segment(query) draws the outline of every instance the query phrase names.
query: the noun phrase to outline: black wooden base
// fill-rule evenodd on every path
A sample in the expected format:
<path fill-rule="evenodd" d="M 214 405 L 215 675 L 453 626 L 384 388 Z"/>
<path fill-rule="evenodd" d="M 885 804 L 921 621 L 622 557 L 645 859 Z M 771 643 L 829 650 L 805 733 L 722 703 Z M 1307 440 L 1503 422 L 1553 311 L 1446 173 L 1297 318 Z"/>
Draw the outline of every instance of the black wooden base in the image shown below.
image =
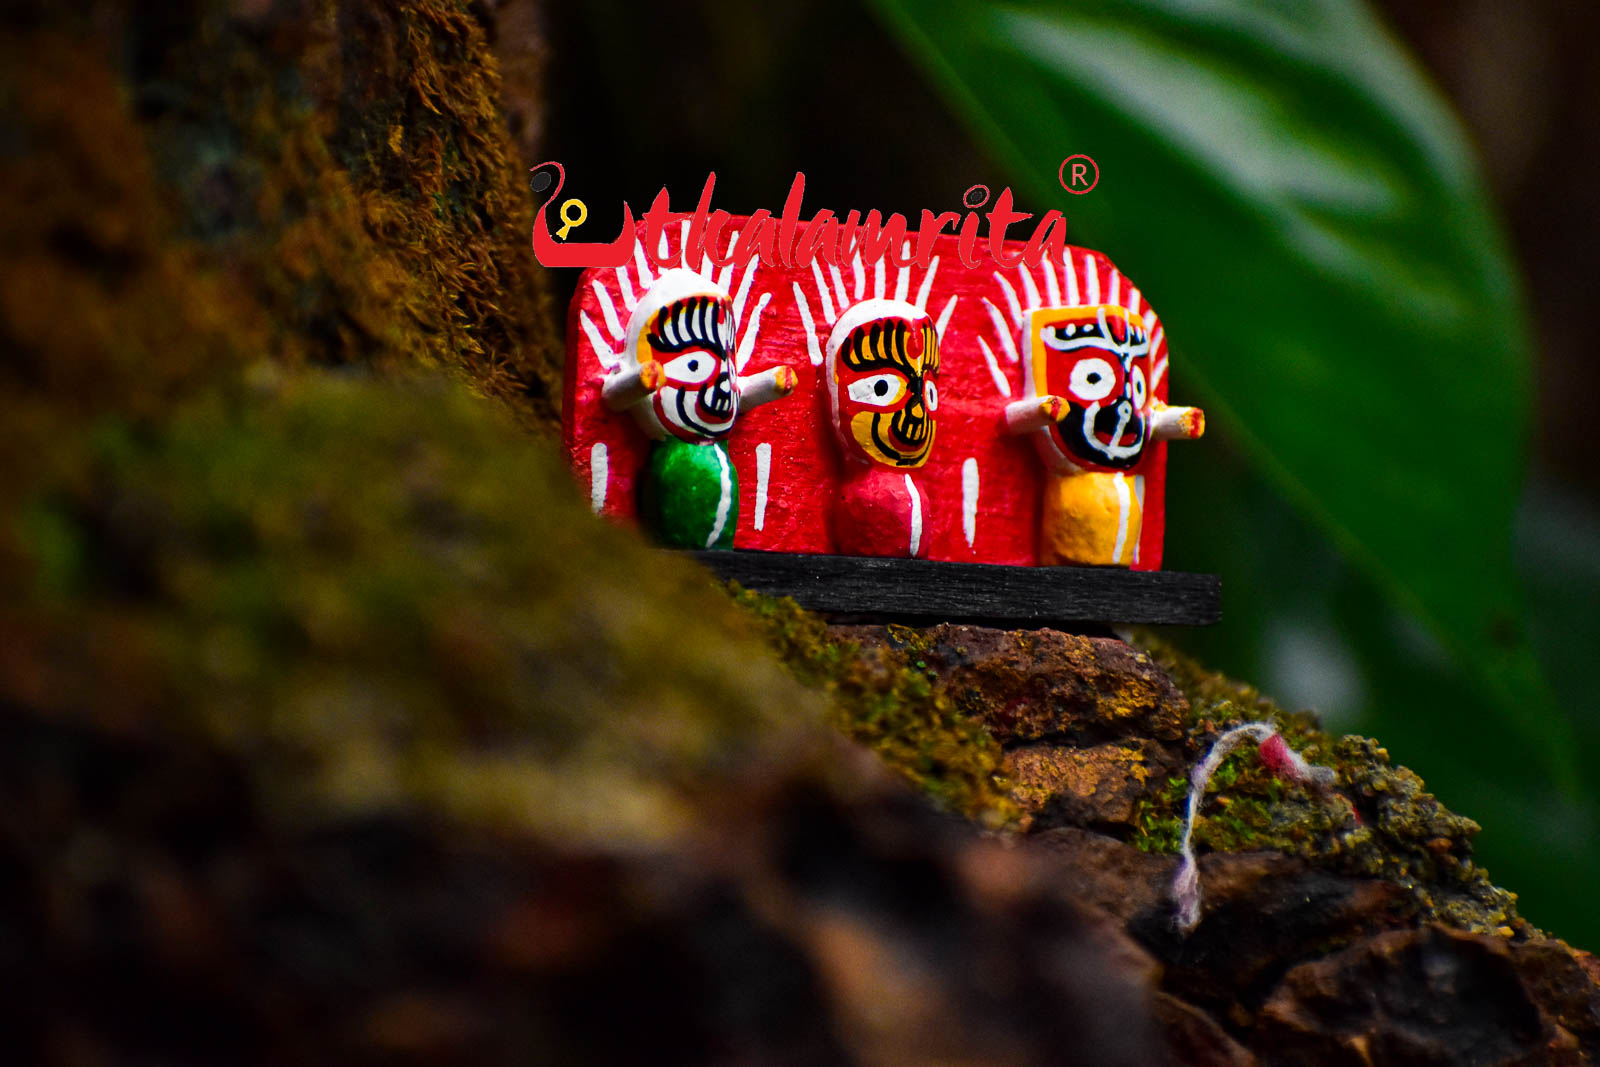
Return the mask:
<path fill-rule="evenodd" d="M 1215 575 L 1127 570 L 1109 567 L 1038 567 L 750 551 L 697 551 L 690 554 L 721 577 L 763 594 L 792 597 L 802 606 L 815 611 L 884 618 L 1038 626 L 1080 625 L 1085 623 L 1210 625 L 1221 617 L 1221 580 Z"/>

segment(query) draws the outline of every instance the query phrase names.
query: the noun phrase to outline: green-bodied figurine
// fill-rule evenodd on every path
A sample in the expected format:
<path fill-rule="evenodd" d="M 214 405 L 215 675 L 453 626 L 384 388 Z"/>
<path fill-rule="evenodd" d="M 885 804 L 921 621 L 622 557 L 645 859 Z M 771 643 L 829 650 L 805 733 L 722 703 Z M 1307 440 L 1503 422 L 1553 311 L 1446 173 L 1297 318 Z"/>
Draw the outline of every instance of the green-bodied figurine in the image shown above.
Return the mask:
<path fill-rule="evenodd" d="M 738 479 L 722 440 L 730 433 L 740 410 L 789 395 L 798 381 L 793 370 L 783 365 L 749 377 L 739 377 L 735 360 L 735 308 L 725 290 L 693 271 L 678 268 L 664 272 L 647 291 L 631 315 L 620 360 L 601 388 L 606 405 L 615 411 L 629 410 L 654 443 L 648 463 L 638 477 L 639 516 L 663 543 L 678 547 L 731 549 L 738 518 Z M 739 354 L 747 358 L 754 341 L 759 304 L 747 325 Z"/>
<path fill-rule="evenodd" d="M 691 442 L 670 438 L 655 443 L 637 487 L 640 519 L 667 545 L 701 548 L 731 548 L 739 510 L 736 476 L 724 445 L 719 442 Z"/>

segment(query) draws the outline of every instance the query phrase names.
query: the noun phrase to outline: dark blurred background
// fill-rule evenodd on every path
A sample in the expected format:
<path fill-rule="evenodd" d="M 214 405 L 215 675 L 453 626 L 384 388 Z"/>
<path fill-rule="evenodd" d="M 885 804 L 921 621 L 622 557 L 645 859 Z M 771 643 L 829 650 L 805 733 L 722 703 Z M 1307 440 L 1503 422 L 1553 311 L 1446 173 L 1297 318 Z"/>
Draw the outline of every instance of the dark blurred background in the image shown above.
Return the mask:
<path fill-rule="evenodd" d="M 716 204 L 736 213 L 779 205 L 796 170 L 807 175 L 806 209 L 952 210 L 969 184 L 1017 185 L 866 6 L 834 0 L 753 5 L 717 0 L 660 6 L 599 0 L 551 10 L 547 126 L 516 131 L 537 154 L 566 164 L 570 189 L 607 228 L 623 199 L 640 211 L 663 184 L 688 208 L 709 171 L 717 174 Z M 1522 267 L 1534 338 L 1536 393 L 1526 487 L 1515 541 L 1536 651 L 1583 744 L 1600 744 L 1600 707 L 1587 677 L 1600 634 L 1600 476 L 1589 424 L 1597 372 L 1594 322 L 1587 312 L 1600 226 L 1600 72 L 1591 58 L 1600 37 L 1600 7 L 1580 0 L 1391 2 L 1377 12 L 1450 100 L 1472 140 Z M 1479 852 L 1522 895 L 1530 918 L 1564 929 L 1586 910 L 1575 886 L 1600 871 L 1594 816 L 1549 794 L 1535 767 L 1497 767 L 1478 753 L 1452 752 L 1435 716 L 1413 714 L 1418 707 L 1459 708 L 1462 731 L 1497 730 L 1477 684 L 1421 624 L 1396 607 L 1247 462 L 1225 427 L 1214 423 L 1204 446 L 1173 451 L 1168 506 L 1167 567 L 1222 573 L 1227 614 L 1219 626 L 1170 634 L 1180 645 L 1292 706 L 1315 708 L 1334 729 L 1374 733 L 1451 805 L 1486 823 Z M 1183 338 L 1174 335 L 1174 399 L 1185 399 Z M 1072 210 L 1071 198 L 1041 204 L 1019 193 L 1023 211 Z M 1072 144 L 1039 161 L 1043 168 L 1094 145 Z M 560 300 L 570 295 L 576 272 L 564 277 Z"/>

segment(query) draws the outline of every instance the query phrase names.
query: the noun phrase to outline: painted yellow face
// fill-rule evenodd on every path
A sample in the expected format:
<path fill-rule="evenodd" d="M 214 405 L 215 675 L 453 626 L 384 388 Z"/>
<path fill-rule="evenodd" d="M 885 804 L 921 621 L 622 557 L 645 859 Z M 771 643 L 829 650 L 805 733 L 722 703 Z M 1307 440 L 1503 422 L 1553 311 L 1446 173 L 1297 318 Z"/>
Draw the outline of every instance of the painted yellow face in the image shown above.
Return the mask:
<path fill-rule="evenodd" d="M 924 314 L 913 320 L 894 317 L 871 318 L 849 333 L 838 349 L 832 385 L 842 440 L 853 442 L 862 457 L 872 462 L 900 468 L 917 468 L 927 461 L 934 439 L 938 396 L 935 381 L 939 367 L 938 337 L 933 322 Z"/>

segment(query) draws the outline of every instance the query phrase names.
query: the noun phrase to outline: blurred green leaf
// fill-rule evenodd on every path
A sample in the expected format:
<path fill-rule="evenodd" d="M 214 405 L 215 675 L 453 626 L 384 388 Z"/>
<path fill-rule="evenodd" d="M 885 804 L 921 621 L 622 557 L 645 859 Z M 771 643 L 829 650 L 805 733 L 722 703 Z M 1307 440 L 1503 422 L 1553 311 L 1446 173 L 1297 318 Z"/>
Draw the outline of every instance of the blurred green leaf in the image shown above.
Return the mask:
<path fill-rule="evenodd" d="M 1256 465 L 1402 608 L 1425 621 L 1556 780 L 1571 792 L 1576 783 L 1570 725 L 1552 700 L 1525 637 L 1509 543 L 1528 421 L 1530 367 L 1517 280 L 1461 132 L 1436 95 L 1365 6 L 1352 0 L 1106 0 L 1102 2 L 972 3 L 965 0 L 872 0 L 878 10 L 1013 173 L 1024 197 L 1065 210 L 1076 241 L 1103 249 L 1137 282 L 1162 314 L 1177 358 L 1177 396 L 1197 392 Z M 1092 194 L 1069 197 L 1056 182 L 1060 160 L 1080 151 L 1096 159 L 1102 178 Z M 1473 729 L 1471 743 L 1492 749 L 1493 734 Z"/>
<path fill-rule="evenodd" d="M 1180 528 L 1169 533 L 1168 565 L 1178 570 L 1213 569 L 1229 576 L 1224 626 L 1176 631 L 1167 635 L 1214 667 L 1260 683 L 1273 698 L 1290 707 L 1312 706 L 1332 730 L 1373 734 L 1398 761 L 1423 772 L 1430 792 L 1484 826 L 1473 853 L 1498 883 L 1517 890 L 1521 915 L 1578 945 L 1600 943 L 1600 918 L 1592 904 L 1590 887 L 1600 881 L 1599 804 L 1592 795 L 1577 802 L 1559 795 L 1530 740 L 1502 730 L 1486 689 L 1448 657 L 1438 641 L 1408 616 L 1387 605 L 1371 579 L 1340 558 L 1315 526 L 1286 504 L 1220 432 L 1201 447 L 1173 450 L 1167 503 Z M 1600 704 L 1591 681 L 1593 649 L 1600 646 L 1600 517 L 1541 492 L 1524 501 L 1520 571 L 1528 582 L 1534 640 L 1564 707 L 1571 711 L 1578 733 L 1580 758 L 1592 764 L 1600 751 Z M 1297 666 L 1323 676 L 1340 665 L 1353 671 L 1353 687 L 1339 700 L 1295 672 Z M 1316 633 L 1318 648 L 1298 664 L 1283 655 L 1282 633 L 1299 627 Z"/>

